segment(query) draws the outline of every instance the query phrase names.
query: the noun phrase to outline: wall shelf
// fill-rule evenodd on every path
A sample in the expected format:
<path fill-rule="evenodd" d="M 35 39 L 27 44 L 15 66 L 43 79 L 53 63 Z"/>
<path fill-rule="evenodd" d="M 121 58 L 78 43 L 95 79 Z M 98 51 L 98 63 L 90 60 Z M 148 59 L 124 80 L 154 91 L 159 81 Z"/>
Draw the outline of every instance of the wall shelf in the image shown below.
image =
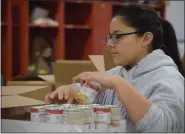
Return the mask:
<path fill-rule="evenodd" d="M 5 81 L 10 80 L 16 75 L 28 75 L 29 55 L 31 43 L 35 35 L 39 34 L 44 35 L 55 40 L 55 44 L 53 44 L 53 48 L 54 60 L 71 59 L 76 59 L 80 60 L 87 59 L 89 54 L 100 54 L 103 52 L 103 48 L 106 46 L 105 41 L 105 37 L 109 32 L 109 23 L 112 19 L 112 15 L 122 6 L 127 3 L 111 1 L 113 2 L 102 1 L 80 0 L 47 0 L 47 2 L 43 2 L 42 0 L 32 1 L 34 0 L 2 0 L 2 20 L 1 24 L 2 32 L 1 39 L 2 37 L 2 64 L 3 62 L 2 70 L 2 74 Z M 31 24 L 31 20 L 32 10 L 36 7 L 41 7 L 47 9 L 49 12 L 49 18 L 55 20 L 60 24 L 58 26 L 42 25 Z M 161 17 L 165 18 L 165 8 L 164 4 L 158 4 L 153 7 L 160 12 Z M 150 4 L 145 6 L 151 6 Z"/>

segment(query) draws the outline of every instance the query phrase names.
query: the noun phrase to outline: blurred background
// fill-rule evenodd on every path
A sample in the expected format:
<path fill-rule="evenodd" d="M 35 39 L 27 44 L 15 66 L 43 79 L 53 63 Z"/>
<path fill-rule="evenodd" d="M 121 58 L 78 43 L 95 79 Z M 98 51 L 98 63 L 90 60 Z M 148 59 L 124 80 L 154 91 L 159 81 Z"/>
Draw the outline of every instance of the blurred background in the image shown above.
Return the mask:
<path fill-rule="evenodd" d="M 1 60 L 2 66 L 1 75 L 2 85 L 16 76 L 20 75 L 37 74 L 52 74 L 51 62 L 64 59 L 71 60 L 87 60 L 89 54 L 102 54 L 104 47 L 106 46 L 105 41 L 105 37 L 109 32 L 109 23 L 113 15 L 121 6 L 131 4 L 141 4 L 152 7 L 157 11 L 160 17 L 169 21 L 173 26 L 177 36 L 180 55 L 182 57 L 184 53 L 184 1 L 147 0 L 97 0 L 93 1 L 87 0 L 1 0 Z"/>

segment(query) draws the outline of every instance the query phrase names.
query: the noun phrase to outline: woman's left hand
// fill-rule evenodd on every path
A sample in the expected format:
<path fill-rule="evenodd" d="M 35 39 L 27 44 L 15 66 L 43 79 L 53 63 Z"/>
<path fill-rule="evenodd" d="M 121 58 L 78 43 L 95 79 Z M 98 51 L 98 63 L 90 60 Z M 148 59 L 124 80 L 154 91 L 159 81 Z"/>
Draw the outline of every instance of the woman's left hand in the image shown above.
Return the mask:
<path fill-rule="evenodd" d="M 81 73 L 73 78 L 73 82 L 75 82 L 79 81 L 82 85 L 87 81 L 93 81 L 99 83 L 102 87 L 103 85 L 103 88 L 111 89 L 115 89 L 116 88 L 116 84 L 120 79 L 122 77 L 116 76 L 118 75 L 107 74 L 104 72 L 84 72 L 82 73 Z"/>

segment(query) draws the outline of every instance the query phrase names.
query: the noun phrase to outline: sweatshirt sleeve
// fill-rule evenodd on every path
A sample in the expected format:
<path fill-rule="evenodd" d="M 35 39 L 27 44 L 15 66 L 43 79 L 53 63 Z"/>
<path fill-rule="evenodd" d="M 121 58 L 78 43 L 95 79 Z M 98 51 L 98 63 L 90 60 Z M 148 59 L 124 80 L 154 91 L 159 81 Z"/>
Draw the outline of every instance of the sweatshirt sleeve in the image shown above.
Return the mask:
<path fill-rule="evenodd" d="M 178 79 L 170 79 L 172 80 L 168 80 L 160 82 L 155 82 L 152 87 L 153 90 L 151 95 L 149 99 L 152 103 L 151 107 L 150 108 L 143 118 L 141 118 L 135 126 L 136 130 L 140 132 L 183 132 L 184 130 L 184 86 L 183 88 L 184 82 Z"/>

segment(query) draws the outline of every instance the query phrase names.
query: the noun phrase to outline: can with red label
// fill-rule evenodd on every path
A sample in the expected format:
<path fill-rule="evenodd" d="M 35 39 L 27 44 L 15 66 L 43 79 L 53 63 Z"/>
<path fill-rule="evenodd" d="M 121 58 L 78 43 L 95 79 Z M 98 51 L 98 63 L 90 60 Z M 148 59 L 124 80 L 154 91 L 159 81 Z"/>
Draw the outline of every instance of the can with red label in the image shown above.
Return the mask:
<path fill-rule="evenodd" d="M 46 110 L 45 112 L 46 108 L 45 106 L 33 106 L 35 107 L 31 107 L 30 110 L 30 115 L 31 119 L 29 119 L 33 122 L 46 122 Z"/>
<path fill-rule="evenodd" d="M 91 81 L 87 82 L 86 82 L 80 90 L 80 92 L 84 95 L 85 99 L 86 100 L 82 100 L 86 102 L 84 103 L 91 104 L 94 102 L 94 101 L 98 93 L 101 89 L 101 87 L 98 83 Z"/>
<path fill-rule="evenodd" d="M 47 117 L 46 118 L 46 122 L 49 123 L 58 124 L 62 124 L 63 122 L 63 108 L 55 107 L 51 108 L 47 108 L 46 111 Z"/>
<path fill-rule="evenodd" d="M 110 120 L 111 112 L 110 108 L 105 106 L 96 106 L 94 109 L 94 116 L 95 120 L 94 118 L 95 123 L 97 123 L 110 124 Z"/>
<path fill-rule="evenodd" d="M 110 108 L 111 112 L 111 118 L 110 116 L 111 122 L 111 124 L 114 125 L 119 125 L 120 123 L 121 118 L 120 107 L 116 105 L 106 105 L 104 106 Z"/>
<path fill-rule="evenodd" d="M 94 122 L 94 111 L 92 107 L 88 105 L 80 105 L 82 106 L 77 106 L 77 108 L 82 109 L 84 113 L 84 124 L 93 124 Z"/>
<path fill-rule="evenodd" d="M 63 118 L 63 124 L 70 124 L 83 125 L 84 123 L 84 111 L 80 108 L 76 108 L 78 107 L 74 108 L 66 108 L 64 109 Z"/>

